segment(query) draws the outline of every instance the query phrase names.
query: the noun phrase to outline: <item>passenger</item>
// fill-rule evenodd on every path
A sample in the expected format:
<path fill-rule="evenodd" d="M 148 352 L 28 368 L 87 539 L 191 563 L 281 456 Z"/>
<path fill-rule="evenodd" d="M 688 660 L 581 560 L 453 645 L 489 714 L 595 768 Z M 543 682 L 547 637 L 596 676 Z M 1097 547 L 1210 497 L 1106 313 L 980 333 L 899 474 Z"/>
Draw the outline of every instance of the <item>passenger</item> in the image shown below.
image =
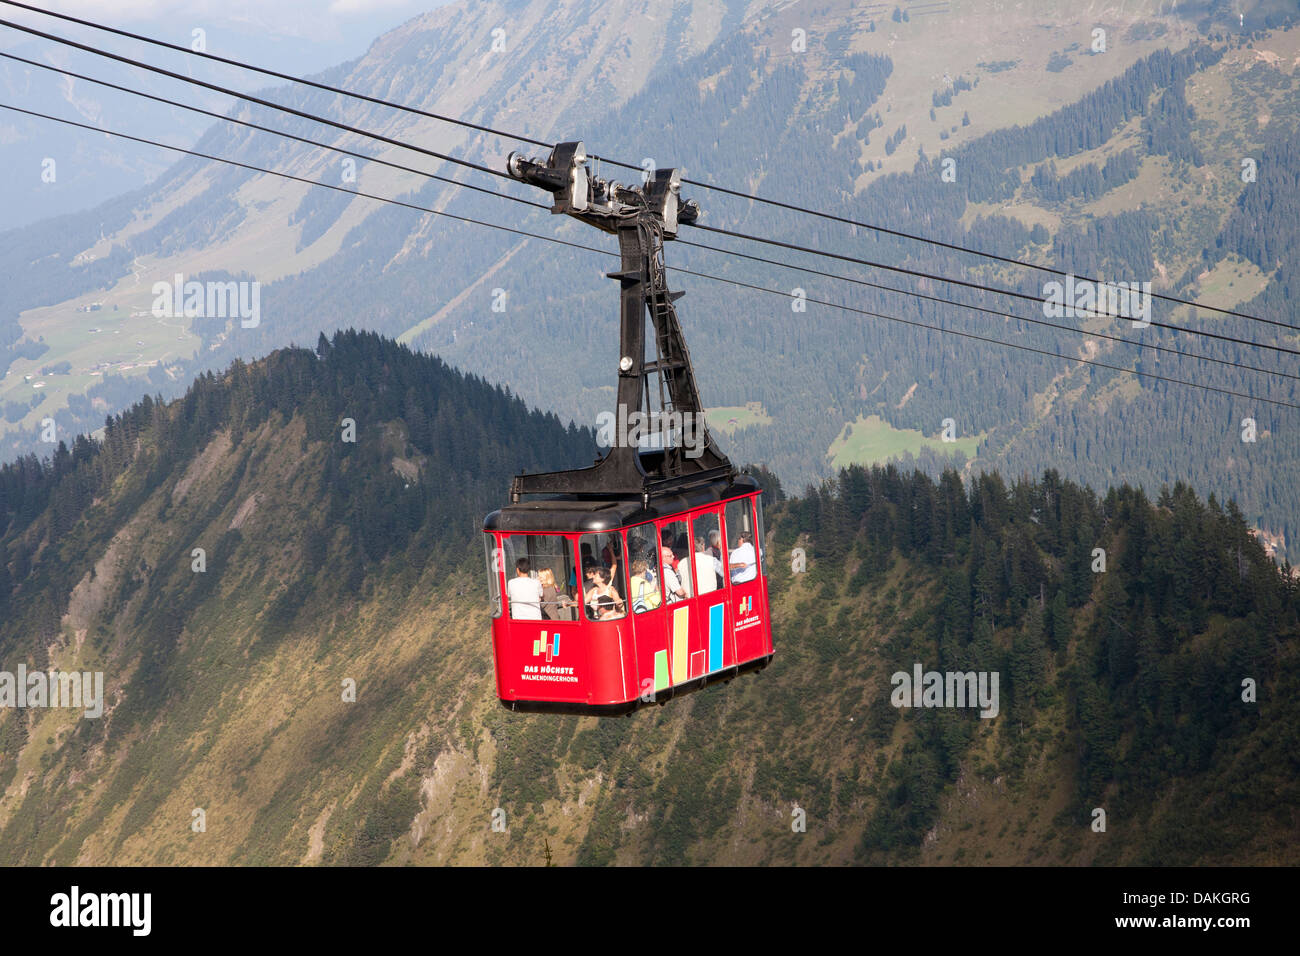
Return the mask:
<path fill-rule="evenodd" d="M 602 621 L 620 617 L 622 613 L 618 608 L 614 599 L 608 595 L 603 595 L 598 598 L 595 606 L 597 619 Z"/>
<path fill-rule="evenodd" d="M 673 552 L 671 545 L 671 532 L 668 528 L 664 528 L 661 534 L 661 547 L 660 549 L 662 562 L 667 566 L 671 567 L 675 572 L 677 564 L 677 560 Z"/>
<path fill-rule="evenodd" d="M 688 595 L 677 573 L 670 564 L 665 563 L 663 567 L 663 583 L 665 600 L 670 603 L 682 600 Z"/>
<path fill-rule="evenodd" d="M 623 574 L 621 574 L 616 551 L 611 553 L 612 560 L 607 568 L 610 580 L 610 584 L 618 598 L 621 601 L 624 596 Z"/>
<path fill-rule="evenodd" d="M 542 587 L 542 612 L 548 620 L 573 620 L 569 609 L 577 605 L 567 594 L 559 592 L 555 580 L 553 570 L 549 568 L 544 568 L 539 572 L 538 580 Z"/>
<path fill-rule="evenodd" d="M 742 583 L 754 580 L 757 573 L 756 555 L 748 533 L 742 532 L 737 536 L 738 545 L 729 554 L 729 566 L 732 583 Z"/>
<path fill-rule="evenodd" d="M 686 597 L 693 597 L 693 585 L 691 579 L 689 556 L 688 551 L 683 547 L 674 546 L 674 555 L 676 559 L 675 572 Z M 678 541 L 684 541 L 683 537 L 679 535 Z"/>
<path fill-rule="evenodd" d="M 610 571 L 611 579 L 616 581 L 618 578 L 618 549 L 616 545 L 616 539 L 611 538 L 602 549 L 601 553 L 601 557 L 605 567 Z"/>
<path fill-rule="evenodd" d="M 543 588 L 540 582 L 530 576 L 530 562 L 526 556 L 516 560 L 516 576 L 507 582 L 507 592 L 510 603 L 510 615 L 512 619 L 527 620 L 542 620 L 541 603 L 543 599 Z"/>
<path fill-rule="evenodd" d="M 699 591 L 701 595 L 715 591 L 720 587 L 722 576 L 722 567 L 720 562 L 707 547 L 704 537 L 700 536 L 695 539 L 696 557 L 696 572 L 699 579 Z"/>
<path fill-rule="evenodd" d="M 653 549 L 648 549 L 640 554 L 639 558 L 644 562 L 646 567 L 645 576 L 646 579 L 656 591 L 659 590 L 659 576 L 656 570 L 657 563 Z"/>
<path fill-rule="evenodd" d="M 638 557 L 632 564 L 631 592 L 633 610 L 638 613 L 656 609 L 661 605 L 661 599 L 657 585 L 649 579 L 649 571 L 647 563 L 643 558 Z"/>
<path fill-rule="evenodd" d="M 597 601 L 602 597 L 610 598 L 619 614 L 623 613 L 624 604 L 618 593 L 611 585 L 609 572 L 604 568 L 596 567 L 593 572 L 593 586 L 587 590 L 584 600 L 589 609 L 589 616 L 598 620 L 603 619 L 596 610 Z"/>

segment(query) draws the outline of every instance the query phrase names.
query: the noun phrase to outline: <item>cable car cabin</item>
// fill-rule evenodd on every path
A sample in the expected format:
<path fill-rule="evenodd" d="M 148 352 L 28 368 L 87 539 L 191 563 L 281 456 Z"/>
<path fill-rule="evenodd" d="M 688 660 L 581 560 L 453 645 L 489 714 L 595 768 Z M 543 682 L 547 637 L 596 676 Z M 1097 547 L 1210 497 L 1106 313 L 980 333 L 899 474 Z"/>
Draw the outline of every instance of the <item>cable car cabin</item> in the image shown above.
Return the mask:
<path fill-rule="evenodd" d="M 515 476 L 508 505 L 485 518 L 485 541 L 493 616 L 492 630 L 498 695 L 507 709 L 619 715 L 767 664 L 773 655 L 764 564 L 761 510 L 757 482 L 735 469 L 710 436 L 674 302 L 684 294 L 668 289 L 662 243 L 700 215 L 696 203 L 680 200 L 680 171 L 661 168 L 639 189 L 591 176 L 582 142 L 558 143 L 544 161 L 511 154 L 506 163 L 509 175 L 553 194 L 552 212 L 566 214 L 618 237 L 621 268 L 608 276 L 619 283 L 620 312 L 615 435 L 596 440 L 610 451 L 588 468 Z"/>
<path fill-rule="evenodd" d="M 766 584 L 760 496 L 756 483 L 744 474 L 655 499 L 599 502 L 560 498 L 511 504 L 485 519 L 485 543 L 493 617 L 492 631 L 498 692 L 502 704 L 511 710 L 619 715 L 766 665 L 774 656 Z"/>

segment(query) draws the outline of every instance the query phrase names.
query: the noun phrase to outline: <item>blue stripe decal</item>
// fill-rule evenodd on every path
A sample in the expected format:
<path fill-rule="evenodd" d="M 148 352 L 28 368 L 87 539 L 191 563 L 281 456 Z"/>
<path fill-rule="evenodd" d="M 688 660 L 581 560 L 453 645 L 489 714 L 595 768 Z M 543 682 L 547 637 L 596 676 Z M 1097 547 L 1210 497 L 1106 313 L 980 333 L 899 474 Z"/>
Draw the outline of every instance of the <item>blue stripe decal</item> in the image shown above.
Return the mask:
<path fill-rule="evenodd" d="M 724 608 L 722 603 L 711 606 L 709 610 L 709 643 L 708 648 L 709 660 L 708 665 L 710 673 L 723 668 L 723 627 L 724 619 L 723 614 Z"/>
<path fill-rule="evenodd" d="M 555 632 L 553 640 L 553 656 L 558 657 L 560 644 L 560 634 Z"/>

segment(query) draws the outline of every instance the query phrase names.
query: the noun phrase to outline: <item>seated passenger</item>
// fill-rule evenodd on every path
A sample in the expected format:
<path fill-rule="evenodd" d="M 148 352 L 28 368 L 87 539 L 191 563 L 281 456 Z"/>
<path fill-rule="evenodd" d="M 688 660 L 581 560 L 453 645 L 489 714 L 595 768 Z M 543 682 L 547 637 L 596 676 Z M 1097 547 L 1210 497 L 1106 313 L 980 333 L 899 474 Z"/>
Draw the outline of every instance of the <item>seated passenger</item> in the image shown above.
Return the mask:
<path fill-rule="evenodd" d="M 623 602 L 617 591 L 611 586 L 609 573 L 605 568 L 595 567 L 592 572 L 593 586 L 588 589 L 585 595 L 584 600 L 589 609 L 589 615 L 592 619 L 603 620 L 597 610 L 598 601 L 602 597 L 608 597 L 619 615 L 623 613 Z"/>
<path fill-rule="evenodd" d="M 544 568 L 539 572 L 538 581 L 542 587 L 542 611 L 547 620 L 573 620 L 569 610 L 577 604 L 566 594 L 559 592 L 555 580 L 553 570 L 549 568 Z"/>
<path fill-rule="evenodd" d="M 665 565 L 671 567 L 675 572 L 677 565 L 677 559 L 673 552 L 671 545 L 671 531 L 665 527 L 661 534 L 661 547 L 660 549 L 662 561 Z"/>
<path fill-rule="evenodd" d="M 622 575 L 620 574 L 618 561 L 619 551 L 612 543 L 607 543 L 601 550 L 600 560 L 593 562 L 594 567 L 604 569 L 609 579 L 609 583 L 618 599 L 622 601 Z M 584 558 L 584 569 L 588 566 Z M 587 579 L 590 583 L 590 574 Z"/>
<path fill-rule="evenodd" d="M 757 574 L 756 553 L 747 533 L 741 532 L 737 537 L 737 547 L 730 552 L 728 562 L 732 583 L 741 583 L 754 580 Z"/>
<path fill-rule="evenodd" d="M 663 567 L 663 583 L 665 599 L 669 604 L 686 598 L 687 594 L 676 571 L 666 562 Z"/>
<path fill-rule="evenodd" d="M 613 541 L 610 541 L 602 548 L 601 557 L 604 566 L 609 570 L 612 581 L 617 581 L 619 576 L 618 571 L 618 556 L 619 552 Z"/>
<path fill-rule="evenodd" d="M 705 540 L 702 536 L 695 539 L 696 557 L 696 572 L 698 580 L 700 594 L 710 593 L 720 588 L 722 577 L 722 568 L 721 563 L 707 547 Z"/>
<path fill-rule="evenodd" d="M 676 572 L 679 582 L 687 597 L 693 596 L 693 584 L 691 578 L 689 556 L 685 549 L 679 549 L 675 547 L 674 552 L 677 559 Z"/>
<path fill-rule="evenodd" d="M 516 576 L 507 582 L 507 593 L 510 604 L 510 615 L 512 619 L 529 620 L 542 620 L 541 605 L 543 597 L 543 589 L 541 583 L 530 576 L 530 563 L 528 558 L 523 557 L 516 560 Z"/>
<path fill-rule="evenodd" d="M 617 618 L 621 616 L 621 612 L 617 607 L 614 598 L 608 595 L 603 595 L 598 598 L 595 607 L 597 620 L 605 620 Z"/>
<path fill-rule="evenodd" d="M 657 563 L 653 551 L 642 554 L 641 559 L 646 564 L 645 578 L 655 590 L 659 590 L 659 576 L 656 570 Z"/>
<path fill-rule="evenodd" d="M 656 609 L 661 605 L 661 599 L 656 583 L 649 579 L 649 571 L 645 559 L 640 557 L 632 562 L 631 568 L 633 575 L 630 581 L 633 610 L 638 613 Z"/>

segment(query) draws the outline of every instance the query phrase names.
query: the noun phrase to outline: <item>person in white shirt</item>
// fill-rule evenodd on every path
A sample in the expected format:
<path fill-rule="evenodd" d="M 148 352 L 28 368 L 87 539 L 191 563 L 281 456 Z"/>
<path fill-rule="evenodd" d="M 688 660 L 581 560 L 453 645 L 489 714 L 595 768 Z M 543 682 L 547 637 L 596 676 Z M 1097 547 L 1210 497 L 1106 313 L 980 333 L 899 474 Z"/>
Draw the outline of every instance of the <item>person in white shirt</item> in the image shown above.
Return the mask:
<path fill-rule="evenodd" d="M 516 576 L 507 583 L 507 593 L 510 603 L 510 615 L 512 619 L 527 620 L 542 620 L 541 606 L 543 597 L 543 587 L 541 583 L 530 576 L 530 562 L 525 556 L 516 562 Z"/>
<path fill-rule="evenodd" d="M 742 583 L 754 580 L 757 572 L 755 551 L 746 534 L 742 533 L 738 535 L 738 546 L 729 553 L 729 563 L 731 583 Z"/>
<path fill-rule="evenodd" d="M 696 573 L 698 577 L 699 594 L 711 593 L 717 589 L 721 580 L 722 572 L 721 562 L 716 558 L 708 547 L 703 536 L 695 538 L 696 560 Z"/>
<path fill-rule="evenodd" d="M 676 572 L 669 564 L 665 563 L 663 567 L 663 584 L 666 600 L 670 603 L 683 600 L 687 595 Z"/>

